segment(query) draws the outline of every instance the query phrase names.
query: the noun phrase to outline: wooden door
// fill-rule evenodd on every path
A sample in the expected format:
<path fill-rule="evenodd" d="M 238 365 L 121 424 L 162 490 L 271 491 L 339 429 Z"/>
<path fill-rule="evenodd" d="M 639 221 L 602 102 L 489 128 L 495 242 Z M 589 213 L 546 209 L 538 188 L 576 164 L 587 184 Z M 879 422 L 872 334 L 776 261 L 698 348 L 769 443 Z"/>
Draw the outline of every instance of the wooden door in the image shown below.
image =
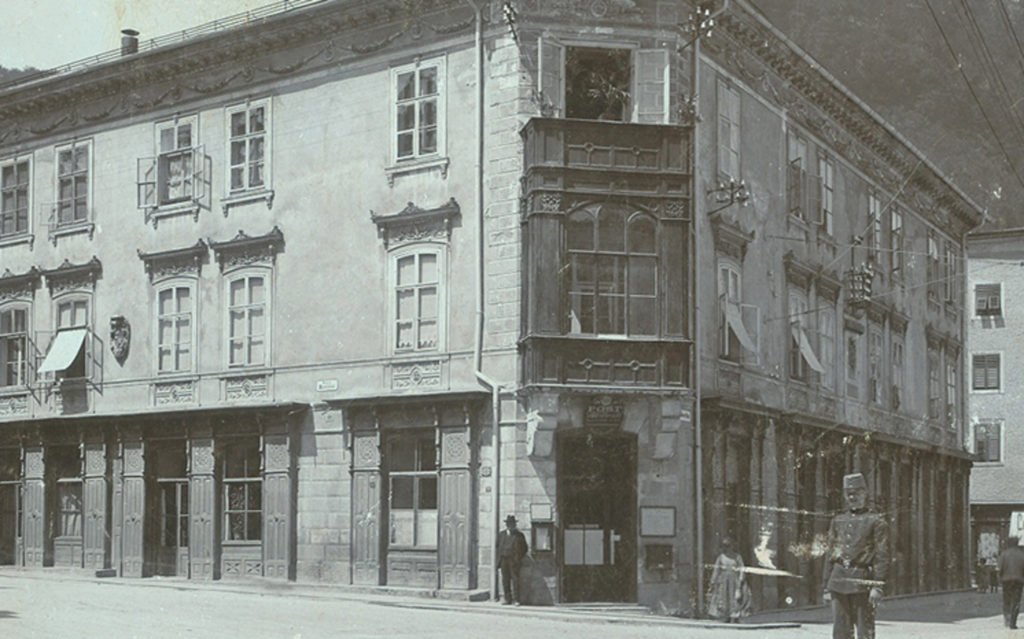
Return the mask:
<path fill-rule="evenodd" d="M 379 585 L 381 581 L 381 525 L 382 477 L 380 467 L 381 460 L 378 445 L 378 436 L 376 432 L 355 433 L 353 440 L 353 465 L 351 507 L 352 507 L 352 540 L 353 584 Z"/>
<path fill-rule="evenodd" d="M 465 589 L 470 587 L 471 573 L 471 534 L 472 524 L 471 517 L 473 510 L 471 506 L 472 484 L 469 466 L 471 456 L 469 428 L 461 427 L 456 429 L 443 429 L 441 435 L 441 462 L 439 500 L 439 553 L 440 583 L 442 588 L 452 588 Z"/>
<path fill-rule="evenodd" d="M 107 527 L 107 500 L 108 490 L 107 477 L 106 448 L 105 444 L 86 444 L 85 449 L 85 475 L 83 483 L 83 499 L 82 503 L 83 519 L 82 543 L 83 551 L 83 568 L 97 570 L 106 568 Z"/>
<path fill-rule="evenodd" d="M 291 468 L 288 435 L 268 435 L 264 437 L 263 527 L 264 576 L 283 579 L 288 579 L 291 562 L 290 552 L 291 544 Z"/>
<path fill-rule="evenodd" d="M 25 565 L 29 567 L 43 567 L 46 553 L 46 510 L 44 468 L 44 453 L 42 447 L 33 447 L 25 449 L 25 481 L 23 510 L 23 540 Z"/>
<path fill-rule="evenodd" d="M 209 580 L 214 578 L 216 497 L 214 475 L 213 438 L 193 439 L 191 445 L 191 471 L 189 482 L 190 517 L 189 522 L 189 550 L 190 574 L 193 579 Z"/>
<path fill-rule="evenodd" d="M 0 482 L 0 565 L 16 565 L 17 529 L 19 514 L 18 494 L 21 482 Z"/>
<path fill-rule="evenodd" d="M 144 443 L 140 441 L 130 441 L 123 444 L 122 459 L 121 504 L 121 555 L 122 577 L 142 577 L 144 566 L 144 544 L 146 505 L 146 487 L 144 475 Z"/>

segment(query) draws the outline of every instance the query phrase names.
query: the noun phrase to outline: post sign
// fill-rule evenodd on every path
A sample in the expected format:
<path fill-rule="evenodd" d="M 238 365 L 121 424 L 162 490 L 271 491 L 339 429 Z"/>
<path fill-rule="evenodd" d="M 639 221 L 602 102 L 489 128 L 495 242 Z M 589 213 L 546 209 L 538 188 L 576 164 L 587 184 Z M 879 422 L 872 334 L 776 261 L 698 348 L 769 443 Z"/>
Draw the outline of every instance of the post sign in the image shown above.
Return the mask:
<path fill-rule="evenodd" d="M 584 424 L 589 427 L 612 427 L 616 428 L 621 427 L 623 419 L 624 410 L 624 406 L 621 400 L 607 395 L 602 395 L 591 400 L 586 409 L 584 417 Z"/>
<path fill-rule="evenodd" d="M 1013 511 L 1011 515 L 1009 527 L 1009 536 L 1018 538 L 1019 541 L 1024 539 L 1024 511 Z"/>

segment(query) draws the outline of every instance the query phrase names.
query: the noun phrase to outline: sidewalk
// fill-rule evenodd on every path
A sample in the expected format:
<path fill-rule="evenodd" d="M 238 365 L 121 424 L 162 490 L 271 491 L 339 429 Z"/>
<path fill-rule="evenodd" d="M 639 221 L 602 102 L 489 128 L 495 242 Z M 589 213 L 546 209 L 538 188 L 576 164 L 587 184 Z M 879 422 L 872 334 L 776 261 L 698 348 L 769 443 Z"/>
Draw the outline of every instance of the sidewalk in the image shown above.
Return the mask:
<path fill-rule="evenodd" d="M 206 582 L 177 578 L 154 577 L 141 579 L 99 578 L 83 572 L 48 568 L 44 570 L 5 568 L 0 571 L 0 580 L 9 578 L 54 581 L 82 581 L 115 588 L 122 587 L 158 588 L 186 591 L 228 592 L 263 597 L 291 597 L 308 599 L 357 601 L 377 606 L 411 609 L 436 610 L 527 618 L 554 619 L 587 623 L 599 623 L 739 630 L 770 630 L 799 628 L 801 624 L 785 619 L 768 619 L 739 624 L 726 624 L 710 620 L 688 619 L 656 615 L 638 606 L 617 605 L 567 606 L 504 606 L 492 601 L 479 599 L 486 591 L 448 593 L 410 588 L 307 584 L 256 579 L 235 581 L 225 580 Z M 446 595 L 460 597 L 448 599 Z"/>

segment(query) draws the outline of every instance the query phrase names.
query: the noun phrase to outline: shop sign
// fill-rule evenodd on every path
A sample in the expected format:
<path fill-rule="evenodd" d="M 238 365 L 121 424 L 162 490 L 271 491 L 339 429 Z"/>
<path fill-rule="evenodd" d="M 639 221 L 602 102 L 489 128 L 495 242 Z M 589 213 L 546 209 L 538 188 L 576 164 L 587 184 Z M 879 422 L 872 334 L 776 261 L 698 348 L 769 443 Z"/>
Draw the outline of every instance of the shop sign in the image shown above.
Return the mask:
<path fill-rule="evenodd" d="M 1019 540 L 1024 539 L 1024 511 L 1013 511 L 1011 514 L 1008 536 L 1015 537 Z"/>
<path fill-rule="evenodd" d="M 621 427 L 624 411 L 624 406 L 621 400 L 605 395 L 594 398 L 587 407 L 584 418 L 584 424 L 589 427 Z"/>

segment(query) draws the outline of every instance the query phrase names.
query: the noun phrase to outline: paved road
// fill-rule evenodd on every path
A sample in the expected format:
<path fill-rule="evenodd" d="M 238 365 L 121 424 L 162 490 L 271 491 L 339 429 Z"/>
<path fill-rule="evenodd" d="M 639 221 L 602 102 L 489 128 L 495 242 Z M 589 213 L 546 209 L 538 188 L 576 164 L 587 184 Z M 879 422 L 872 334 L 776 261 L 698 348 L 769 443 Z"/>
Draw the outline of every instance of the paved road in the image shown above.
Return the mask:
<path fill-rule="evenodd" d="M 680 625 L 639 625 L 625 618 L 612 622 L 547 610 L 505 609 L 490 603 L 439 605 L 432 602 L 375 596 L 360 600 L 326 594 L 278 593 L 267 591 L 236 591 L 229 585 L 218 584 L 197 588 L 185 582 L 142 583 L 125 580 L 84 580 L 80 578 L 0 573 L 0 638 L 170 639 L 175 638 L 261 638 L 304 639 L 327 637 L 363 638 L 380 637 L 523 639 L 537 637 L 571 637 L 611 639 L 740 639 L 824 639 L 832 635 L 820 614 L 802 612 L 804 626 L 797 629 L 711 629 Z M 883 612 L 879 638 L 995 638 L 1019 636 L 1001 628 L 997 595 L 966 595 L 956 598 L 940 598 L 911 605 L 894 602 Z"/>

